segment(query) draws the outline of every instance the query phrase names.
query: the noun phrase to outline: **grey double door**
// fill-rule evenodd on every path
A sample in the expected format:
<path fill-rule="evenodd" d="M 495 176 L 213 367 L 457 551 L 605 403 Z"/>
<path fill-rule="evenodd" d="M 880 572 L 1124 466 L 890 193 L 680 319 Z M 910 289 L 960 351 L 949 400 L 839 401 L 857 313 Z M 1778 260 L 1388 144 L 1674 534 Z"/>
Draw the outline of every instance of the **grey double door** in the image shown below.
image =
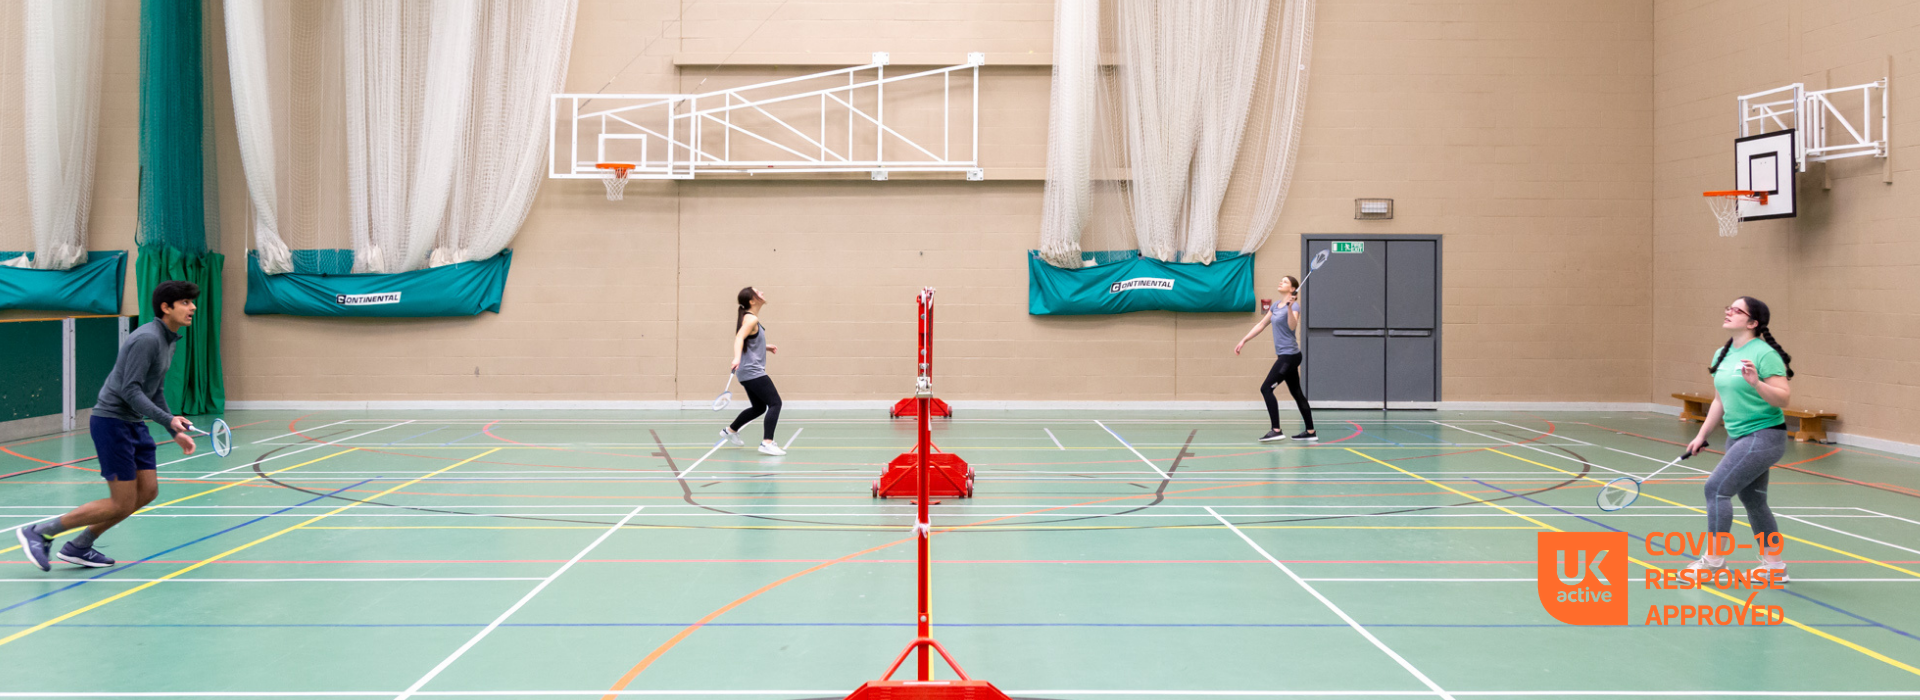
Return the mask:
<path fill-rule="evenodd" d="M 1440 240 L 1438 236 L 1315 235 L 1302 236 L 1302 270 L 1321 250 L 1332 250 L 1328 260 L 1303 290 L 1306 355 L 1304 381 L 1310 401 L 1391 408 L 1432 408 L 1440 396 Z"/>

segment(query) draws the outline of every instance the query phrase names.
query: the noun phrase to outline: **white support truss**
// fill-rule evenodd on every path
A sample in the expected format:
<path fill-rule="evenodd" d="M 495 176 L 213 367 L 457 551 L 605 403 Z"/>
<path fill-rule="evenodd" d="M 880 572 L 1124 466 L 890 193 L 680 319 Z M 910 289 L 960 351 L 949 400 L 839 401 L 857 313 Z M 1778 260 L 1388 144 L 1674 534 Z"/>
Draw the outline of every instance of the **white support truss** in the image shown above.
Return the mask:
<path fill-rule="evenodd" d="M 692 179 L 701 174 L 798 173 L 864 173 L 883 181 L 889 172 L 940 172 L 964 174 L 967 180 L 984 180 L 979 163 L 979 74 L 985 55 L 969 52 L 966 63 L 891 76 L 887 75 L 888 53 L 875 53 L 871 64 L 698 94 L 554 94 L 551 100 L 549 178 L 592 179 L 611 177 L 598 163 L 633 163 L 630 179 Z"/>
<path fill-rule="evenodd" d="M 1809 91 L 1800 83 L 1739 97 L 1741 137 L 1791 128 L 1797 129 L 1796 154 L 1799 170 L 1805 173 L 1810 163 L 1869 156 L 1884 158 L 1889 156 L 1887 135 L 1891 122 L 1886 94 L 1888 80 L 1883 78 L 1874 82 L 1827 90 Z"/>

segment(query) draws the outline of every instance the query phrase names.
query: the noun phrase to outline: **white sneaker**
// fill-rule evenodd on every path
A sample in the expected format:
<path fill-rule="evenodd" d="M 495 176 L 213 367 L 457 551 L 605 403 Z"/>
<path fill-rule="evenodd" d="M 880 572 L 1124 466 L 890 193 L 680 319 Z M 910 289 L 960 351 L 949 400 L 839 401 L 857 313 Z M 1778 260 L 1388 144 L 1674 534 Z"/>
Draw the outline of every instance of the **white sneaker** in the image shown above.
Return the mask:
<path fill-rule="evenodd" d="M 1688 571 L 1705 571 L 1710 575 L 1726 569 L 1724 560 L 1718 564 L 1710 563 L 1704 556 L 1688 564 L 1684 569 Z"/>
<path fill-rule="evenodd" d="M 733 446 L 744 446 L 744 442 L 739 436 L 737 432 L 723 428 L 720 432 L 729 444 Z"/>
<path fill-rule="evenodd" d="M 1771 581 L 1775 583 L 1787 583 L 1789 580 L 1786 564 L 1784 560 L 1776 564 L 1768 562 L 1762 559 L 1760 566 L 1754 568 L 1751 573 L 1757 574 L 1762 571 L 1767 571 Z"/>
<path fill-rule="evenodd" d="M 769 442 L 762 442 L 757 450 L 762 454 L 773 456 L 782 456 L 787 453 L 776 444 Z"/>

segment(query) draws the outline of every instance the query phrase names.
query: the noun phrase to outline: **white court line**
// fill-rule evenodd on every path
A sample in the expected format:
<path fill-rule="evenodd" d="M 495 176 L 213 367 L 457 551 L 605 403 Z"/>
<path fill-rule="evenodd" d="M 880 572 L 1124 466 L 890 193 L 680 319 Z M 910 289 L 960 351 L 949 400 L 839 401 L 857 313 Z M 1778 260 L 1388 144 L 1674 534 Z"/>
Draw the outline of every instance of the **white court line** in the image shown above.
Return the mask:
<path fill-rule="evenodd" d="M 1207 512 L 1239 537 L 1264 558 L 1273 564 L 1366 639 L 1430 689 L 1434 695 L 1452 700 L 1453 696 L 1378 639 L 1336 605 L 1288 567 L 1261 547 L 1242 531 L 1210 508 L 1206 508 Z"/>
<path fill-rule="evenodd" d="M 1920 525 L 1920 521 L 1910 519 L 1881 513 L 1863 508 L 1853 508 L 1876 516 L 1898 520 L 1912 524 Z M 1774 510 L 1781 510 L 1784 508 L 1776 506 Z"/>
<path fill-rule="evenodd" d="M 1150 460 L 1145 457 L 1123 438 L 1098 420 L 1092 422 L 1094 422 L 1107 432 L 1156 472 L 1163 479 L 1170 479 L 1167 473 L 1162 470 Z"/>
<path fill-rule="evenodd" d="M 791 446 L 791 445 L 804 430 L 803 426 L 802 428 L 796 429 L 783 446 L 782 444 L 782 449 L 784 450 Z"/>
<path fill-rule="evenodd" d="M 450 424 L 468 424 L 589 425 L 597 424 L 624 425 L 703 423 L 711 422 L 711 418 L 665 419 L 610 419 L 456 418 L 422 419 L 415 417 L 417 421 L 427 425 Z M 1264 424 L 1268 422 L 1265 418 L 1239 420 L 1233 419 L 1150 419 L 1109 417 L 1104 420 L 1115 423 L 1162 424 L 1210 424 L 1233 423 Z M 897 419 L 883 418 L 862 419 L 846 418 L 782 418 L 783 422 L 819 424 L 870 424 L 893 425 Z M 1034 418 L 970 418 L 957 420 L 969 423 L 1051 424 L 1063 423 L 1063 419 L 1056 417 L 1038 417 Z M 1350 422 L 1369 424 L 1418 423 L 1431 424 L 1433 419 L 1358 419 Z M 408 419 L 398 417 L 386 418 L 370 417 L 346 420 L 341 422 L 391 422 Z M 1461 419 L 1447 419 L 1454 423 L 1467 424 L 1500 423 L 1495 419 Z M 1257 413 L 1261 409 L 1256 406 L 1247 413 Z M 1074 413 L 1088 413 L 1077 409 L 1066 412 Z M 1339 422 L 1349 422 L 1345 419 L 1334 419 Z"/>
<path fill-rule="evenodd" d="M 1804 518 L 1783 514 L 1778 517 L 1810 525 L 1822 529 L 1913 554 L 1920 554 L 1920 550 L 1894 544 L 1813 522 Z"/>
<path fill-rule="evenodd" d="M 1217 504 L 1210 507 L 1216 510 L 1277 509 L 1272 513 L 1243 513 L 1247 515 L 1284 515 L 1295 509 L 1359 509 L 1374 510 L 1404 506 L 1405 503 L 1329 505 L 1303 504 L 1270 505 L 1239 505 Z M 1017 512 L 1040 508 L 1059 510 L 1083 509 L 1092 510 L 1110 510 L 1112 506 L 1088 505 L 1060 505 L 1036 503 L 979 505 L 959 504 L 936 506 L 934 510 L 971 513 L 988 508 Z M 435 507 L 470 509 L 606 508 L 598 515 L 621 515 L 627 505 L 589 506 L 574 504 L 440 504 Z M 281 509 L 258 505 L 175 505 L 168 509 L 193 510 L 251 510 L 264 513 Z M 761 509 L 828 508 L 845 505 L 841 503 L 795 504 L 749 504 L 736 507 Z M 1540 515 L 1579 517 L 1575 514 L 1557 513 L 1559 506 L 1531 504 L 1513 504 L 1506 507 L 1516 510 L 1549 511 Z M 53 515 L 73 510 L 77 505 L 0 505 L 0 509 L 43 509 Z M 1774 506 L 1773 510 L 1865 510 L 1854 506 Z M 913 513 L 914 505 L 885 503 L 872 506 L 875 512 Z M 1633 510 L 1690 510 L 1685 506 L 1656 505 L 1635 505 Z M 1155 510 L 1178 509 L 1204 510 L 1207 506 L 1164 503 Z M 675 508 L 699 511 L 702 507 L 679 504 L 655 504 L 655 512 Z M 335 507 L 330 505 L 286 506 L 287 509 L 328 510 Z M 1409 513 L 1383 517 L 1401 517 L 1426 514 Z M 549 513 L 513 513 L 520 515 L 553 515 Z M 1819 515 L 1814 517 L 1868 517 Z M 343 513 L 340 517 L 359 517 Z M 994 515 L 1000 511 L 983 511 Z M 1693 515 L 1689 512 L 1677 515 Z"/>
<path fill-rule="evenodd" d="M 675 475 L 674 480 L 683 479 L 686 474 L 690 473 L 727 442 L 726 438 L 722 437 L 700 458 L 683 470 Z"/>
<path fill-rule="evenodd" d="M 1051 431 L 1049 428 L 1042 428 L 1057 447 L 1062 450 L 1066 449 L 1063 445 Z"/>
<path fill-rule="evenodd" d="M 1920 554 L 1920 550 L 1911 549 L 1903 546 L 1895 545 L 1854 533 L 1790 516 L 1782 516 L 1783 517 L 1837 533 L 1911 553 Z M 1666 464 L 1665 460 L 1636 453 L 1580 441 L 1585 444 L 1637 457 L 1651 461 Z M 1587 464 L 1606 469 L 1588 462 L 1542 449 L 1536 448 L 1531 445 L 1523 445 L 1515 444 L 1515 446 L 1526 447 L 1549 455 Z M 1502 421 L 1494 421 L 1503 425 L 1530 432 L 1539 433 L 1541 432 Z M 1701 473 L 1710 473 L 1710 470 L 1682 465 L 1683 467 Z M 1454 428 L 1466 432 L 1481 435 L 1479 433 L 1461 428 Z M 1444 426 L 1440 421 L 1434 421 Z M 1482 434 L 1482 437 L 1491 437 Z M 1577 440 L 1578 438 L 1567 438 Z"/>
<path fill-rule="evenodd" d="M 1548 690 L 1510 691 L 1452 691 L 1452 695 L 1471 697 L 1537 697 L 1546 696 L 1624 697 L 1920 697 L 1920 691 L 1848 691 L 1670 690 L 1613 691 L 1601 690 Z M 846 689 L 817 690 L 630 690 L 524 690 L 424 691 L 413 694 L 420 697 L 576 696 L 689 696 L 752 697 L 837 696 Z M 1270 697 L 1329 696 L 1354 697 L 1427 697 L 1434 693 L 1420 691 L 1308 690 L 1097 690 L 1016 689 L 1005 692 L 1019 696 L 1048 695 L 1109 696 Z M 394 695 L 392 691 L 205 691 L 195 692 L 0 692 L 0 697 L 39 698 L 188 698 L 211 697 L 376 697 Z"/>
<path fill-rule="evenodd" d="M 185 578 L 161 579 L 104 578 L 91 581 L 95 583 L 137 583 L 162 582 L 170 584 L 189 583 L 376 583 L 399 582 L 512 582 L 543 581 L 541 577 L 458 577 L 386 578 L 374 577 L 370 578 Z M 1300 579 L 1307 582 L 1399 583 L 1537 583 L 1537 579 L 1530 577 L 1500 578 L 1392 577 L 1308 577 Z M 1795 577 L 1793 583 L 1918 583 L 1920 579 L 1906 578 L 1814 578 Z M 65 579 L 31 578 L 0 578 L 0 583 L 26 583 L 41 584 L 64 581 Z M 1630 578 L 1629 583 L 1644 583 L 1644 578 Z M 1006 562 L 1010 564 L 1045 563 L 1051 566 L 1051 562 Z M 913 563 L 904 560 L 898 563 Z"/>
<path fill-rule="evenodd" d="M 362 514 L 338 514 L 333 520 L 350 520 L 354 518 L 602 518 L 606 516 L 618 516 L 618 512 L 552 512 L 543 512 L 399 512 L 366 512 Z M 229 518 L 310 518 L 307 512 L 196 512 L 192 514 L 137 514 L 131 518 Z M 826 512 L 777 512 L 784 518 L 898 518 L 903 514 L 898 510 L 826 510 Z M 1479 518 L 1486 521 L 1514 517 L 1504 512 L 1398 512 L 1398 514 L 1355 514 L 1372 518 L 1408 518 Z M 1025 512 L 990 506 L 999 510 L 936 510 L 954 516 L 997 516 L 1001 518 L 1055 518 L 1042 512 Z M 653 512 L 648 518 L 753 518 L 757 512 Z M 1199 512 L 1114 512 L 1114 514 L 1100 514 L 1100 518 L 1207 518 Z M 1241 512 L 1249 518 L 1320 518 L 1328 512 L 1284 512 Z M 1691 511 L 1684 514 L 1621 514 L 1614 518 L 1698 518 Z M 1531 518 L 1587 518 L 1575 512 L 1534 512 Z M 36 521 L 47 516 L 0 516 L 0 518 L 25 518 Z M 1872 516 L 1830 516 L 1830 518 L 1872 518 Z"/>
<path fill-rule="evenodd" d="M 183 578 L 168 579 L 104 578 L 86 580 L 93 583 L 147 583 L 151 582 L 174 583 L 271 583 L 396 582 L 487 582 L 510 581 L 540 581 L 539 577 L 435 577 L 413 578 Z M 65 581 L 66 579 L 32 578 L 0 578 L 0 583 L 45 583 Z"/>
<path fill-rule="evenodd" d="M 1458 583 L 1496 582 L 1503 583 L 1537 583 L 1537 578 L 1528 577 L 1524 578 L 1307 578 L 1303 580 L 1314 582 L 1335 582 L 1386 583 L 1409 582 Z M 1792 583 L 1824 582 L 1830 583 L 1920 583 L 1920 579 L 1906 578 L 1814 578 L 1793 577 Z M 1630 583 L 1645 583 L 1645 578 L 1629 578 Z"/>
<path fill-rule="evenodd" d="M 292 431 L 253 441 L 253 445 L 284 437 L 300 434 L 300 431 Z M 333 426 L 343 423 L 352 422 L 352 418 L 305 429 L 311 431 Z"/>
<path fill-rule="evenodd" d="M 1660 458 L 1646 455 L 1605 445 L 1601 445 L 1558 433 L 1548 434 L 1541 431 L 1502 421 L 1494 421 L 1498 424 L 1533 433 L 1547 435 L 1552 435 L 1576 442 L 1584 446 L 1595 447 L 1665 465 L 1672 458 Z M 1676 467 L 1704 474 L 1710 474 L 1712 469 L 1704 469 L 1681 462 Z M 1549 454 L 1553 453 L 1540 450 Z"/>
<path fill-rule="evenodd" d="M 1543 449 L 1530 444 L 1519 443 L 1508 440 L 1504 447 L 1521 447 L 1562 459 L 1572 461 L 1598 469 L 1626 476 L 1635 476 L 1632 473 L 1581 459 Z M 1440 421 L 1431 421 L 1440 426 L 1474 434 L 1487 439 L 1500 440 L 1500 438 L 1459 427 Z M 1660 460 L 1642 455 L 1626 452 L 1626 454 L 1651 460 L 1665 464 L 1666 460 Z M 1582 443 L 1587 446 L 1602 447 L 1589 443 Z M 1685 468 L 1694 469 L 1691 467 L 1683 467 Z M 1589 477 L 1598 479 L 1600 477 Z"/>
<path fill-rule="evenodd" d="M 636 507 L 617 523 L 603 532 L 592 542 L 539 583 L 514 604 L 413 684 L 405 691 L 395 696 L 395 700 L 403 700 L 419 692 L 422 687 L 433 679 L 503 623 L 549 585 L 612 535 L 623 527 L 646 506 Z"/>
<path fill-rule="evenodd" d="M 258 463 L 262 463 L 279 459 L 327 446 L 339 446 L 329 441 L 319 441 L 317 444 L 301 449 L 272 456 L 252 462 L 240 459 L 242 463 L 221 471 L 213 472 L 200 476 L 195 480 L 204 480 Z M 347 439 L 359 437 L 413 422 L 408 421 L 387 426 L 353 436 Z"/>

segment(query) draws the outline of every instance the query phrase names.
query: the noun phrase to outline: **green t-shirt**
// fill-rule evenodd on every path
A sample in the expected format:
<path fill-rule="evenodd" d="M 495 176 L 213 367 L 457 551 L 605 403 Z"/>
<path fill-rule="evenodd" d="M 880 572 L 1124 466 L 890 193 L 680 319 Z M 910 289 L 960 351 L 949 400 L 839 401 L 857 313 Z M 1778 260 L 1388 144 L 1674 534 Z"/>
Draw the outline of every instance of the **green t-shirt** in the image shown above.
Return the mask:
<path fill-rule="evenodd" d="M 1766 402 L 1759 392 L 1742 377 L 1742 360 L 1750 360 L 1755 365 L 1760 381 L 1786 374 L 1785 364 L 1778 352 L 1763 340 L 1756 338 L 1743 345 L 1731 347 L 1724 362 L 1720 362 L 1721 350 L 1714 351 L 1714 361 L 1719 363 L 1713 382 L 1724 411 L 1723 422 L 1730 438 L 1735 438 L 1784 423 L 1784 415 L 1781 409 Z"/>

